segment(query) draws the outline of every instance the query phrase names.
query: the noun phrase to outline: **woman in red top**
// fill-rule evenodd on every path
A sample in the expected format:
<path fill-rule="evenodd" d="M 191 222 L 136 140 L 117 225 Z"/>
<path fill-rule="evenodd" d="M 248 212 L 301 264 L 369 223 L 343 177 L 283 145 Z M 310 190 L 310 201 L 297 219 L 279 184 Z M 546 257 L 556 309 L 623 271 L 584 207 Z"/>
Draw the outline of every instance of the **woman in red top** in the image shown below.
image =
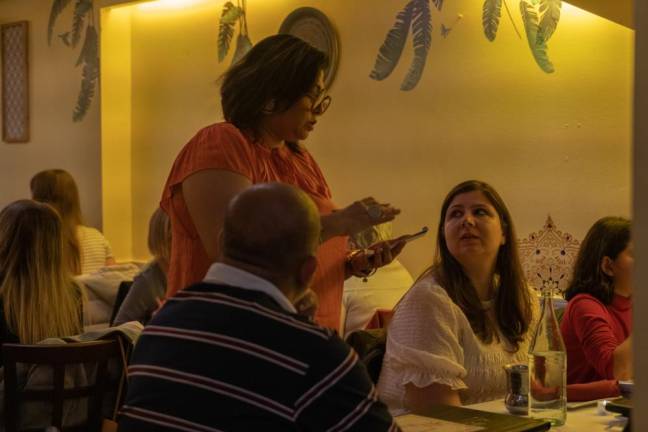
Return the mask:
<path fill-rule="evenodd" d="M 202 279 L 211 263 L 218 258 L 218 238 L 227 204 L 233 196 L 253 184 L 267 182 L 282 182 L 297 186 L 309 194 L 319 208 L 322 226 L 321 245 L 318 251 L 318 268 L 312 288 L 320 298 L 316 319 L 322 326 L 339 328 L 343 280 L 352 275 L 365 275 L 377 268 L 390 262 L 402 249 L 404 242 L 384 242 L 375 246 L 376 254 L 370 259 L 363 253 L 348 254 L 347 236 L 377 224 L 393 220 L 400 210 L 369 197 L 339 210 L 333 202 L 330 189 L 318 165 L 300 141 L 305 140 L 331 102 L 322 81 L 327 61 L 326 55 L 300 39 L 289 35 L 275 35 L 261 41 L 225 74 L 221 90 L 221 103 L 226 122 L 214 124 L 199 131 L 183 148 L 174 163 L 164 189 L 161 205 L 170 217 L 172 226 L 172 246 L 168 280 L 168 296 Z"/>
<path fill-rule="evenodd" d="M 567 350 L 568 362 L 567 382 L 572 385 L 568 388 L 572 400 L 594 399 L 619 394 L 617 380 L 629 380 L 633 375 L 632 368 L 631 305 L 633 256 L 630 235 L 630 220 L 618 217 L 606 217 L 599 220 L 591 227 L 582 244 L 576 261 L 573 279 L 565 293 L 568 304 L 560 327 Z"/>

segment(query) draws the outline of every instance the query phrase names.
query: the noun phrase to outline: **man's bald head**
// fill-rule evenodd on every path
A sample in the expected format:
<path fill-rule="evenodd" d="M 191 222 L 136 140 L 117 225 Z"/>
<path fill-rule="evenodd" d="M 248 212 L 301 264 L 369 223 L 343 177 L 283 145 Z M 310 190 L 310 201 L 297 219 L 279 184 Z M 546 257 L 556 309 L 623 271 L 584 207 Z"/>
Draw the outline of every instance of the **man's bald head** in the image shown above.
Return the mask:
<path fill-rule="evenodd" d="M 294 187 L 279 183 L 256 184 L 236 196 L 230 203 L 226 213 L 222 237 L 223 257 L 261 268 L 281 277 L 290 277 L 295 270 L 299 268 L 306 258 L 314 255 L 319 243 L 320 229 L 320 217 L 316 206 L 307 194 Z"/>

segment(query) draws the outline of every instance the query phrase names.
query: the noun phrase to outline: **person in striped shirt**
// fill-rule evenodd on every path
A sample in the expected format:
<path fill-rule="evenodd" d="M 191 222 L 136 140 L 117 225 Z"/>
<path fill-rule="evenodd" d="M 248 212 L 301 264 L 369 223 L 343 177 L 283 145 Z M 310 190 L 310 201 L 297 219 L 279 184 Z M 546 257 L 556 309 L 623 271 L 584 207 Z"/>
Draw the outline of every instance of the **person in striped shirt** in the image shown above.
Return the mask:
<path fill-rule="evenodd" d="M 144 330 L 135 348 L 130 366 L 128 394 L 120 416 L 119 431 L 270 431 L 279 430 L 340 431 L 347 430 L 394 431 L 398 429 L 354 351 L 340 339 L 334 331 L 321 327 L 296 312 L 295 306 L 306 293 L 317 265 L 316 252 L 321 227 L 316 206 L 304 192 L 286 184 L 271 183 L 252 186 L 235 197 L 228 207 L 220 240 L 222 255 L 210 268 L 203 282 L 188 287 L 169 299 Z"/>

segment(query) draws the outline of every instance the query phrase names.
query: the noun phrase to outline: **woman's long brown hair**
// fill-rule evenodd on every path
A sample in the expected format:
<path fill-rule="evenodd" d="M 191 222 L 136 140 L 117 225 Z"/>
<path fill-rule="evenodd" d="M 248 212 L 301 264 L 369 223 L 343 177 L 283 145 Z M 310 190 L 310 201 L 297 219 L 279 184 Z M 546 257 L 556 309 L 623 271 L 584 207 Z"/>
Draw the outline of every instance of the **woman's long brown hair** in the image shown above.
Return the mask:
<path fill-rule="evenodd" d="M 51 169 L 37 173 L 31 180 L 30 185 L 33 200 L 49 204 L 57 210 L 63 221 L 64 230 L 63 234 L 67 245 L 66 252 L 66 260 L 73 274 L 80 274 L 82 269 L 80 247 L 76 228 L 83 223 L 77 186 L 73 178 L 67 171 L 60 169 Z"/>

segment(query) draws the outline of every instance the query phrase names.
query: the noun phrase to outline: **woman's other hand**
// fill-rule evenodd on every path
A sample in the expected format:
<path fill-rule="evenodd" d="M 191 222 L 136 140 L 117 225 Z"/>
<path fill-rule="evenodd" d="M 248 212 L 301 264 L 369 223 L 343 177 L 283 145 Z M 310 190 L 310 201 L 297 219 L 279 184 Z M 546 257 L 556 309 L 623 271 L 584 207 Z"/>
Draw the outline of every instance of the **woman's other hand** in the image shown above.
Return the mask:
<path fill-rule="evenodd" d="M 394 207 L 387 203 L 380 203 L 372 197 L 367 197 L 352 204 L 342 209 L 322 217 L 322 241 L 326 240 L 332 237 L 344 235 L 352 235 L 373 226 L 394 220 L 397 215 L 400 214 L 400 209 Z"/>

